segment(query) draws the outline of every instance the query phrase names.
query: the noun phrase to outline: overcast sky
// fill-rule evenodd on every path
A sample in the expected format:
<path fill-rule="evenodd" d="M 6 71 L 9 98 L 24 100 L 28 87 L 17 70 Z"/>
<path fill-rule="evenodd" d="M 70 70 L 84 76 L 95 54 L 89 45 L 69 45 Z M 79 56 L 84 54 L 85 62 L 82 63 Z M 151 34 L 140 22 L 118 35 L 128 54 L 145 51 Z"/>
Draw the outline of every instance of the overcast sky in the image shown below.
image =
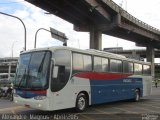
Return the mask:
<path fill-rule="evenodd" d="M 62 32 L 64 32 L 69 39 L 68 42 L 68 46 L 73 47 L 84 49 L 88 49 L 89 47 L 89 34 L 85 32 L 77 32 L 73 30 L 73 25 L 70 23 L 64 20 L 53 15 L 51 15 L 43 14 L 46 12 L 22 0 L 0 0 L 0 12 L 2 12 L 14 15 L 22 19 L 24 22 L 27 28 L 27 49 L 33 49 L 34 45 L 34 40 L 36 31 L 40 28 L 44 28 L 49 29 L 49 27 L 52 27 Z M 2 15 L 0 15 L 0 58 L 5 57 L 10 57 L 12 56 L 12 52 L 13 50 L 13 55 L 14 57 L 19 55 L 20 51 L 23 50 L 24 46 L 24 29 L 21 23 L 16 19 Z M 114 0 L 118 5 L 122 4 L 122 7 L 127 10 L 130 14 L 156 28 L 160 29 L 160 16 L 158 12 L 160 11 L 160 0 L 122 0 Z M 135 43 L 105 35 L 102 36 L 102 40 L 103 44 L 102 47 L 122 47 L 125 49 L 136 49 L 135 44 Z M 42 30 L 38 32 L 37 39 L 37 47 L 45 47 L 57 45 L 62 45 L 62 43 L 52 38 L 51 37 L 50 33 L 49 33 Z"/>

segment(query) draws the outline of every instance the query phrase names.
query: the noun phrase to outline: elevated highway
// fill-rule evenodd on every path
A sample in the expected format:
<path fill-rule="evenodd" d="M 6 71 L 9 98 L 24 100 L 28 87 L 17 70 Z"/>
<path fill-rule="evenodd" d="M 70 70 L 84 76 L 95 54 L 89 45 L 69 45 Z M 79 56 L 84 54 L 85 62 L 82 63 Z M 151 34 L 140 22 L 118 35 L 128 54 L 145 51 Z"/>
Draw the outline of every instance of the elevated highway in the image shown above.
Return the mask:
<path fill-rule="evenodd" d="M 105 50 L 105 49 L 104 47 L 104 51 L 113 53 L 123 55 L 127 57 L 132 58 L 136 57 L 137 59 L 137 57 L 140 58 L 147 58 L 147 53 L 145 49 L 138 49 L 130 50 L 126 50 L 120 49 L 122 50 L 115 50 L 117 49 L 113 50 Z M 155 53 L 155 58 L 160 58 L 160 50 L 155 49 L 154 51 Z"/>
<path fill-rule="evenodd" d="M 24 0 L 45 10 L 51 14 L 53 14 L 73 24 L 74 24 L 74 29 L 77 31 L 89 32 L 90 34 L 90 47 L 91 49 L 95 49 L 102 50 L 102 34 L 110 35 L 131 41 L 135 42 L 140 45 L 147 47 L 147 61 L 152 63 L 152 74 L 154 77 L 154 48 L 160 49 L 160 30 L 149 25 L 148 24 L 141 21 L 130 14 L 119 6 L 114 2 L 111 0 Z"/>
<path fill-rule="evenodd" d="M 74 24 L 74 29 L 78 31 L 83 31 L 90 32 L 90 48 L 99 49 L 101 49 L 101 33 L 117 37 L 131 41 L 135 42 L 144 46 L 152 45 L 155 48 L 160 48 L 160 31 L 157 29 L 141 21 L 130 14 L 115 3 L 111 0 L 25 0 L 49 12 L 50 13 L 55 15 Z"/>

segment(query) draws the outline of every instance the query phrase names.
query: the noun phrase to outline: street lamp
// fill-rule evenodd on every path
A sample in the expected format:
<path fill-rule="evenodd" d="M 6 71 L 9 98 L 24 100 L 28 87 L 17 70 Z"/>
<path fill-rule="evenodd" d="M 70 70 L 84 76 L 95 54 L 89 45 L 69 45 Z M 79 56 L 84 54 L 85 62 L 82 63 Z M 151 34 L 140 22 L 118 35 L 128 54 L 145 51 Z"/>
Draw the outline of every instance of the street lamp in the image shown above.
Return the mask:
<path fill-rule="evenodd" d="M 22 24 L 24 28 L 24 49 L 26 52 L 26 28 L 24 23 L 19 17 L 8 14 L 1 12 L 0 13 L 0 14 L 4 15 L 18 19 Z"/>
<path fill-rule="evenodd" d="M 13 41 L 11 49 L 12 51 L 11 50 L 12 56 L 13 59 L 13 48 L 15 43 L 19 41 Z"/>
<path fill-rule="evenodd" d="M 52 28 L 49 28 L 52 30 L 48 30 L 44 28 L 40 28 L 36 31 L 35 36 L 35 41 L 34 48 L 36 48 L 37 39 L 37 35 L 40 30 L 44 30 L 51 33 L 52 37 L 61 41 L 62 41 L 64 46 L 67 46 L 67 42 L 66 42 L 68 38 L 66 37 L 64 33 L 58 31 Z"/>
<path fill-rule="evenodd" d="M 40 28 L 36 31 L 35 36 L 35 41 L 34 48 L 36 48 L 37 39 L 37 35 L 40 30 L 44 30 L 48 32 L 52 32 L 51 31 L 44 28 Z"/>

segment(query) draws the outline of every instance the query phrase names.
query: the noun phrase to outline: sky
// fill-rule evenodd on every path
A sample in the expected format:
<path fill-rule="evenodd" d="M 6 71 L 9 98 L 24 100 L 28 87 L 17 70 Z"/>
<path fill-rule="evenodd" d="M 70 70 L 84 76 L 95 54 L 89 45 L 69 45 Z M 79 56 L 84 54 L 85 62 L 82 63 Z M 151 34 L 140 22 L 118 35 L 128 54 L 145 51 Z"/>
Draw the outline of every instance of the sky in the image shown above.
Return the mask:
<path fill-rule="evenodd" d="M 32 49 L 34 48 L 35 32 L 40 28 L 44 28 L 48 29 L 51 27 L 65 33 L 69 40 L 68 41 L 68 46 L 83 49 L 88 49 L 89 47 L 89 33 L 85 32 L 77 32 L 73 30 L 73 24 L 70 23 L 64 20 L 53 15 L 49 15 L 43 10 L 33 5 L 22 0 L 0 0 L 0 12 L 2 12 L 16 16 L 22 19 L 26 26 L 27 32 L 27 50 Z M 7 57 L 18 57 L 20 52 L 24 49 L 24 29 L 20 21 L 14 18 L 5 16 L 0 14 L 0 58 Z M 150 25 L 159 29 L 160 29 L 160 16 L 158 12 L 160 11 L 160 0 L 112 0 L 115 2 L 119 5 L 120 5 L 132 15 L 142 21 Z M 138 49 L 135 45 L 135 43 L 124 40 L 106 35 L 102 35 L 102 48 L 111 47 L 122 47 L 125 49 Z M 37 37 L 37 48 L 54 46 L 57 45 L 62 45 L 62 43 L 52 38 L 51 37 L 50 33 L 42 30 L 38 32 Z"/>

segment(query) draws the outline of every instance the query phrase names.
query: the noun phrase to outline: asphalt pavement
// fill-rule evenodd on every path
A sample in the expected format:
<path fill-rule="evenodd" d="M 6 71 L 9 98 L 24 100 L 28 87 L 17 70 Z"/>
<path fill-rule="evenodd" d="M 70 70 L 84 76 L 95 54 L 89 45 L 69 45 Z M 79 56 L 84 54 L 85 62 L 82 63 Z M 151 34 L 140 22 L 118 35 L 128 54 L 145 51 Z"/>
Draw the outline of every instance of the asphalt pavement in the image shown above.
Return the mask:
<path fill-rule="evenodd" d="M 30 120 L 28 119 L 35 120 L 160 120 L 160 87 L 157 88 L 153 87 L 152 94 L 152 95 L 146 97 L 140 98 L 142 99 L 138 102 L 126 101 L 121 101 L 97 105 L 89 106 L 86 111 L 82 112 L 83 113 L 78 113 L 73 109 L 60 110 L 56 111 L 49 112 L 37 110 L 20 106 L 8 100 L 4 99 L 0 99 L 0 119 L 9 120 Z"/>

